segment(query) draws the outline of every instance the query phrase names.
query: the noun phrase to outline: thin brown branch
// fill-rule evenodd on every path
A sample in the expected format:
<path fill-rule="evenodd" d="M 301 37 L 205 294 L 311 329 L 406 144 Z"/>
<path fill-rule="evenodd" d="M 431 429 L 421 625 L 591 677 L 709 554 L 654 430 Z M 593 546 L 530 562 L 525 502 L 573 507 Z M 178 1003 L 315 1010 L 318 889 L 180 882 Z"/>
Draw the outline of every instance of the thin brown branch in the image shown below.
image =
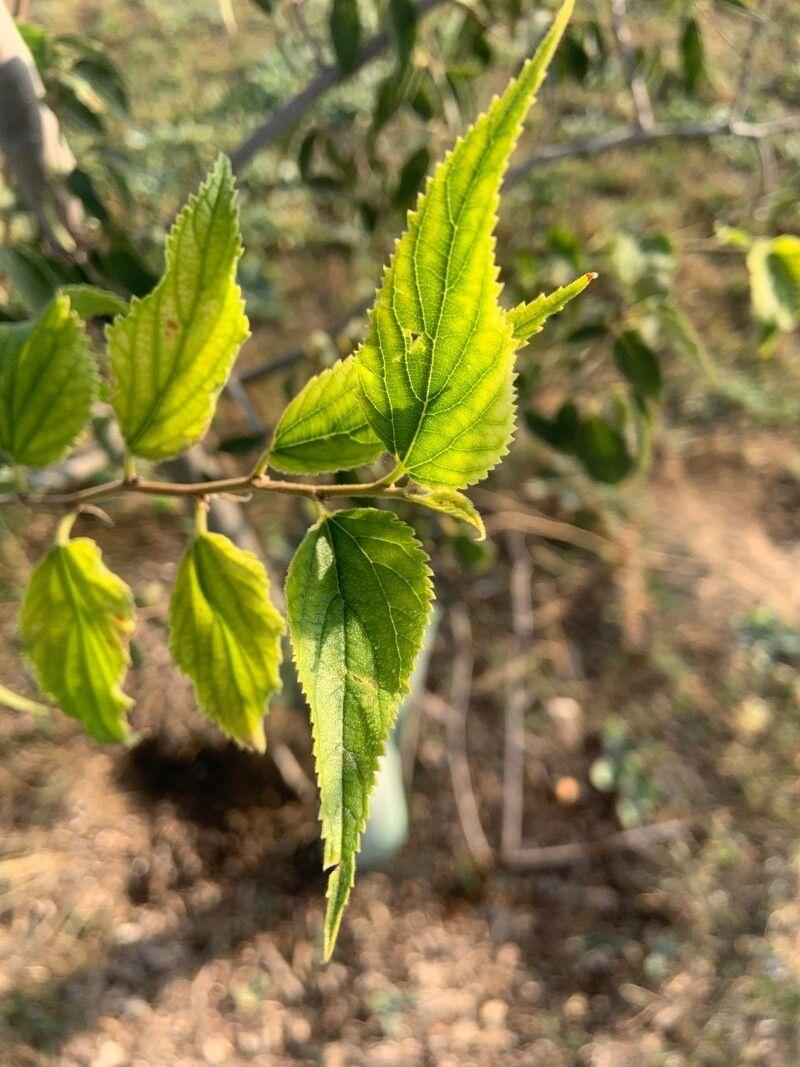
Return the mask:
<path fill-rule="evenodd" d="M 529 707 L 528 688 L 525 678 L 514 677 L 509 671 L 506 684 L 507 692 L 504 729 L 503 794 L 501 833 L 501 856 L 516 852 L 522 845 L 524 805 L 525 715 Z M 532 593 L 532 571 L 531 562 L 524 536 L 515 530 L 506 536 L 511 562 L 510 586 L 515 653 L 517 659 L 530 651 L 534 632 Z"/>
<path fill-rule="evenodd" d="M 250 475 L 189 483 L 145 480 L 140 478 L 121 478 L 99 485 L 80 488 L 61 493 L 46 494 L 20 493 L 0 497 L 0 503 L 20 502 L 32 505 L 76 506 L 108 497 L 127 494 L 201 499 L 230 493 L 269 492 L 320 500 L 338 497 L 366 497 L 406 498 L 407 492 L 403 487 L 394 485 L 386 477 L 366 484 L 317 484 L 275 480 L 266 475 Z"/>
<path fill-rule="evenodd" d="M 737 119 L 714 120 L 657 126 L 650 130 L 645 130 L 636 125 L 628 125 L 597 135 L 546 146 L 509 171 L 505 183 L 512 185 L 534 170 L 551 163 L 572 158 L 596 157 L 611 151 L 644 147 L 670 140 L 691 141 L 703 141 L 718 137 L 730 137 L 756 141 L 800 129 L 800 113 L 765 122 L 749 122 Z"/>
<path fill-rule="evenodd" d="M 610 0 L 613 27 L 623 71 L 629 87 L 634 106 L 638 128 L 647 131 L 654 129 L 656 124 L 649 93 L 644 78 L 637 66 L 635 51 L 627 16 L 626 0 Z"/>
<path fill-rule="evenodd" d="M 515 854 L 503 856 L 504 863 L 513 869 L 529 871 L 563 868 L 622 851 L 645 851 L 652 846 L 684 838 L 691 831 L 692 819 L 674 819 L 637 827 L 615 833 L 597 841 L 589 841 L 547 846 L 536 846 L 519 849 Z"/>
<path fill-rule="evenodd" d="M 732 119 L 746 114 L 752 89 L 755 70 L 755 61 L 760 44 L 769 22 L 772 0 L 765 0 L 759 12 L 750 12 L 753 22 L 742 55 L 737 84 L 730 113 Z"/>
<path fill-rule="evenodd" d="M 470 851 L 476 864 L 481 867 L 488 867 L 493 863 L 494 853 L 483 831 L 477 802 L 471 781 L 467 751 L 466 723 L 469 706 L 473 665 L 472 636 L 468 613 L 464 605 L 457 605 L 451 610 L 450 621 L 455 646 L 450 701 L 446 708 L 445 722 L 448 762 L 459 819 Z"/>

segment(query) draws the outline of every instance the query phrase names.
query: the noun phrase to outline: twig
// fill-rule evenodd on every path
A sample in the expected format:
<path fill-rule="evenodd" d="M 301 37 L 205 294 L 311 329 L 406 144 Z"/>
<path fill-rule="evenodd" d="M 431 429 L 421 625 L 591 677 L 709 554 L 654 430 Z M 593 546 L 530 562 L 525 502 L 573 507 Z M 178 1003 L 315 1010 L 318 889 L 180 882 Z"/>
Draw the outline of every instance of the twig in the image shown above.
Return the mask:
<path fill-rule="evenodd" d="M 223 494 L 254 491 L 271 492 L 320 500 L 336 497 L 356 497 L 373 496 L 404 499 L 408 494 L 403 487 L 394 485 L 392 479 L 398 476 L 393 472 L 390 476 L 368 483 L 354 484 L 321 484 L 292 482 L 272 479 L 268 475 L 254 474 L 222 479 L 189 483 L 145 480 L 137 477 L 121 478 L 96 486 L 90 486 L 56 494 L 16 493 L 0 497 L 0 503 L 20 502 L 32 505 L 77 505 L 111 496 L 130 493 L 141 495 L 200 499 Z"/>
<path fill-rule="evenodd" d="M 352 68 L 346 73 L 337 65 L 331 64 L 323 67 L 301 92 L 279 108 L 230 153 L 230 157 L 234 173 L 240 173 L 256 154 L 280 138 L 284 133 L 293 128 L 318 99 L 336 85 L 350 78 L 359 70 L 380 56 L 390 45 L 392 38 L 388 30 L 381 30 L 364 43 Z M 444 0 L 419 0 L 415 5 L 417 18 L 421 18 L 444 2 Z"/>
<path fill-rule="evenodd" d="M 611 13 L 614 32 L 617 43 L 624 74 L 629 86 L 634 105 L 638 127 L 645 131 L 653 130 L 656 124 L 649 93 L 644 78 L 638 69 L 627 17 L 626 0 L 610 0 Z"/>
<path fill-rule="evenodd" d="M 528 688 L 524 680 L 509 673 L 506 683 L 507 696 L 505 714 L 502 823 L 501 828 L 501 856 L 516 852 L 522 845 L 524 805 L 525 714 L 528 709 Z M 531 593 L 532 573 L 531 562 L 524 536 L 516 531 L 511 531 L 506 538 L 512 563 L 510 585 L 515 651 L 516 658 L 529 654 L 534 632 L 532 598 Z"/>
<path fill-rule="evenodd" d="M 730 118 L 726 119 L 656 126 L 651 130 L 645 130 L 636 125 L 627 125 L 605 133 L 546 146 L 509 171 L 505 183 L 512 185 L 534 170 L 550 163 L 570 158 L 595 157 L 614 150 L 643 147 L 669 140 L 700 141 L 718 137 L 731 137 L 757 141 L 783 133 L 800 130 L 800 113 L 773 120 L 757 123 Z"/>
<path fill-rule="evenodd" d="M 316 790 L 314 784 L 305 772 L 289 746 L 283 742 L 277 742 L 269 745 L 268 750 L 282 778 L 296 794 L 300 800 L 306 801 L 316 796 Z"/>
<path fill-rule="evenodd" d="M 451 610 L 450 621 L 455 647 L 450 699 L 445 718 L 448 762 L 458 814 L 467 843 L 475 863 L 481 867 L 489 867 L 493 862 L 494 854 L 482 828 L 477 802 L 472 786 L 467 753 L 466 721 L 469 705 L 473 665 L 472 636 L 468 613 L 464 605 L 457 605 Z"/>
<path fill-rule="evenodd" d="M 756 54 L 769 21 L 772 0 L 765 0 L 762 12 L 750 12 L 753 21 L 747 41 L 743 50 L 736 89 L 730 111 L 731 118 L 742 116 L 746 113 L 752 88 Z"/>
<path fill-rule="evenodd" d="M 597 841 L 580 842 L 558 845 L 521 848 L 515 854 L 503 856 L 504 864 L 517 870 L 541 870 L 562 868 L 624 850 L 643 851 L 655 845 L 683 838 L 692 826 L 692 819 L 674 819 L 637 827 L 615 833 Z"/>

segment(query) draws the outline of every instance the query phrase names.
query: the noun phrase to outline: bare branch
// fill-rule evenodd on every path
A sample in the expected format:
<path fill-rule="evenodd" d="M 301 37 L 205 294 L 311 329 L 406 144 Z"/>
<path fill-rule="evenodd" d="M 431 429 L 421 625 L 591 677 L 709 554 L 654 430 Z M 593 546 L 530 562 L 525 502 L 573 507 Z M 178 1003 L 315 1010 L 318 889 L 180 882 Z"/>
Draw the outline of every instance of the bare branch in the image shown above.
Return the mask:
<path fill-rule="evenodd" d="M 505 714 L 501 856 L 517 852 L 522 845 L 524 807 L 525 715 L 529 706 L 528 689 L 525 678 L 514 677 L 510 672 L 506 682 L 507 694 Z M 512 561 L 510 585 L 515 651 L 516 658 L 529 654 L 534 634 L 533 607 L 531 592 L 532 576 L 531 562 L 524 536 L 514 530 L 507 537 L 508 550 Z"/>
<path fill-rule="evenodd" d="M 506 183 L 512 185 L 534 170 L 551 163 L 570 158 L 595 157 L 616 150 L 643 147 L 669 140 L 702 141 L 718 137 L 731 137 L 757 141 L 784 133 L 800 130 L 800 113 L 758 123 L 732 119 L 662 125 L 648 131 L 634 125 L 623 126 L 605 133 L 546 146 L 509 171 Z"/>
<path fill-rule="evenodd" d="M 472 636 L 468 613 L 464 605 L 457 605 L 452 609 L 450 618 L 455 648 L 450 700 L 446 707 L 445 724 L 447 740 L 447 755 L 458 814 L 469 849 L 476 864 L 481 867 L 488 867 L 493 863 L 494 853 L 483 831 L 477 802 L 472 786 L 467 751 L 466 722 L 470 698 L 473 665 Z"/>
<path fill-rule="evenodd" d="M 648 90 L 644 78 L 637 67 L 635 52 L 627 17 L 626 0 L 610 0 L 613 26 L 624 74 L 629 86 L 634 105 L 638 128 L 647 131 L 654 129 L 656 124 Z"/>
<path fill-rule="evenodd" d="M 751 92 L 755 70 L 755 59 L 763 36 L 769 22 L 772 0 L 764 0 L 762 11 L 749 13 L 753 20 L 750 32 L 742 53 L 741 63 L 737 82 L 737 86 L 730 112 L 731 119 L 742 116 L 746 113 Z"/>
<path fill-rule="evenodd" d="M 579 842 L 548 846 L 537 846 L 521 849 L 513 855 L 504 855 L 504 864 L 518 870 L 530 871 L 562 868 L 625 850 L 644 851 L 654 845 L 684 838 L 691 829 L 692 821 L 685 819 L 674 819 L 624 830 L 597 841 Z"/>
<path fill-rule="evenodd" d="M 391 36 L 388 30 L 381 30 L 364 43 L 352 69 L 345 74 L 338 65 L 332 64 L 323 67 L 301 92 L 276 110 L 262 125 L 258 127 L 238 146 L 231 151 L 230 157 L 234 173 L 240 173 L 251 161 L 256 154 L 270 145 L 295 126 L 317 100 L 333 87 L 350 78 L 358 71 L 384 53 L 391 43 Z M 417 17 L 421 18 L 446 0 L 419 0 L 415 5 Z"/>

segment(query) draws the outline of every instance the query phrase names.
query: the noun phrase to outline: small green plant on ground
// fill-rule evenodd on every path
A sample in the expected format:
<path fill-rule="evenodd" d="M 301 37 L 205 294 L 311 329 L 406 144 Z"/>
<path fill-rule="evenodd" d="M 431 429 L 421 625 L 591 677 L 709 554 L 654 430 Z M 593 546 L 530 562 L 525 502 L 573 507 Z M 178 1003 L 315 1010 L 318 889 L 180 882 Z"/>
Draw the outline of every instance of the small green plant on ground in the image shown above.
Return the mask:
<path fill-rule="evenodd" d="M 566 0 L 536 54 L 437 168 L 395 249 L 374 304 L 367 338 L 355 354 L 310 381 L 283 413 L 269 447 L 250 472 L 239 477 L 192 484 L 147 480 L 136 469 L 136 459 L 157 462 L 183 453 L 204 435 L 249 327 L 235 274 L 241 249 L 233 176 L 224 156 L 181 213 L 167 239 L 165 272 L 153 291 L 117 314 L 107 332 L 110 399 L 126 448 L 122 475 L 114 481 L 44 496 L 26 489 L 24 468 L 48 466 L 63 456 L 84 431 L 100 381 L 82 317 L 115 313 L 117 298 L 84 287 L 60 292 L 34 322 L 4 326 L 0 335 L 0 448 L 16 466 L 20 497 L 32 505 L 66 507 L 53 548 L 33 572 L 19 615 L 23 645 L 43 691 L 99 741 L 130 741 L 124 678 L 134 615 L 132 591 L 105 566 L 95 542 L 70 535 L 80 509 L 120 493 L 193 498 L 197 509 L 196 535 L 181 562 L 170 606 L 170 648 L 176 664 L 193 681 L 199 705 L 236 743 L 263 751 L 265 705 L 278 686 L 284 620 L 271 602 L 266 571 L 257 558 L 206 527 L 208 500 L 216 495 L 260 491 L 306 497 L 320 512 L 290 564 L 286 586 L 288 626 L 297 671 L 311 709 L 326 867 L 330 872 L 324 954 L 331 955 L 350 890 L 376 769 L 422 641 L 434 594 L 426 554 L 411 528 L 375 500 L 405 500 L 463 520 L 483 535 L 481 519 L 463 490 L 484 478 L 507 451 L 515 428 L 514 355 L 551 315 L 587 285 L 588 275 L 559 291 L 506 311 L 501 304 L 493 237 L 500 184 L 523 122 L 570 17 L 574 0 Z M 277 479 L 270 474 L 314 475 L 370 465 L 389 453 L 390 471 L 358 485 Z M 326 502 L 366 497 L 370 506 L 329 511 Z"/>

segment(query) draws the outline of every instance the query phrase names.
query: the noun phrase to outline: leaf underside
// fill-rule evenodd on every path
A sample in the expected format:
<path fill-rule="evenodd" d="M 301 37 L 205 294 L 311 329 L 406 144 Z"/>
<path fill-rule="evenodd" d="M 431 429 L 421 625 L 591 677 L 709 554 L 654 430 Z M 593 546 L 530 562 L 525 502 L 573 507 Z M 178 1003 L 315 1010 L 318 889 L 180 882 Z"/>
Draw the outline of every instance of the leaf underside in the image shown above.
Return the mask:
<path fill-rule="evenodd" d="M 406 499 L 412 502 L 457 519 L 470 525 L 478 534 L 478 540 L 485 540 L 486 532 L 482 518 L 470 499 L 457 490 L 444 488 L 418 492 L 407 492 Z"/>
<path fill-rule="evenodd" d="M 130 735 L 126 714 L 132 703 L 120 687 L 129 663 L 127 640 L 133 628 L 133 596 L 128 586 L 104 565 L 97 545 L 88 538 L 76 538 L 53 548 L 34 570 L 23 601 L 19 626 L 26 653 L 33 665 L 40 688 L 68 715 L 80 721 L 89 735 L 103 742 L 127 741 Z"/>
<path fill-rule="evenodd" d="M 265 567 L 253 553 L 242 550 L 221 534 L 203 533 L 192 543 L 181 562 L 169 608 L 170 650 L 177 665 L 193 681 L 200 708 L 231 738 L 244 747 L 265 751 L 264 716 L 269 697 L 280 688 L 281 638 L 285 628 L 282 617 L 269 599 L 269 583 Z"/>
<path fill-rule="evenodd" d="M 88 422 L 97 384 L 96 369 L 84 328 L 66 295 L 57 295 L 34 322 L 0 326 L 0 452 L 6 452 L 15 462 L 32 467 L 43 467 L 59 459 L 73 443 Z"/>
<path fill-rule="evenodd" d="M 325 868 L 334 868 L 329 876 L 324 955 L 330 957 L 355 874 L 355 858 L 368 813 L 368 798 L 400 699 L 406 692 L 431 607 L 432 590 L 426 556 L 412 530 L 390 512 L 368 509 L 353 509 L 329 515 L 308 532 L 289 567 L 286 589 L 288 617 L 297 670 L 311 710 L 320 801 Z"/>
<path fill-rule="evenodd" d="M 507 314 L 500 305 L 493 232 L 496 222 L 501 180 L 530 107 L 573 9 L 573 0 L 566 0 L 536 54 L 437 168 L 396 247 L 371 314 L 368 337 L 355 356 L 365 411 L 374 431 L 415 480 L 429 486 L 464 487 L 483 478 L 507 451 L 514 425 L 513 360 L 516 343 Z"/>
<path fill-rule="evenodd" d="M 286 408 L 276 428 L 270 448 L 269 465 L 280 472 L 311 474 L 349 469 L 370 463 L 384 452 L 384 447 L 371 428 L 359 401 L 357 373 L 353 357 L 349 357 L 312 378 Z"/>
<path fill-rule="evenodd" d="M 143 299 L 133 298 L 128 315 L 117 318 L 107 332 L 110 363 L 115 382 L 111 401 L 128 447 L 132 454 L 156 460 L 166 459 L 187 449 L 203 436 L 214 413 L 217 398 L 228 376 L 240 347 L 248 335 L 248 324 L 235 274 L 241 248 L 234 182 L 229 161 L 221 155 L 212 171 L 178 217 L 166 242 L 166 272 L 154 290 Z"/>

